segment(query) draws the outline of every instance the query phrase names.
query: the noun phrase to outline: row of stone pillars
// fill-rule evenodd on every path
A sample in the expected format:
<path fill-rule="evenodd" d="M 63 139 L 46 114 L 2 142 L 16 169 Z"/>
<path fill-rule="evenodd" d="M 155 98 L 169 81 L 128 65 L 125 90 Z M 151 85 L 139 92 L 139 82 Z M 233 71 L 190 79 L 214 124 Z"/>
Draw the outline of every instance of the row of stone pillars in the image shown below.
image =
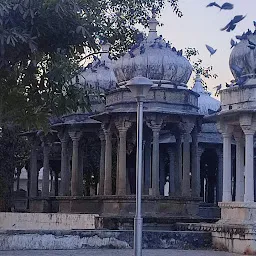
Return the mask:
<path fill-rule="evenodd" d="M 234 137 L 236 145 L 236 182 L 235 201 L 242 202 L 254 202 L 254 141 L 255 127 L 252 125 L 248 125 L 248 121 L 241 119 L 240 122 L 240 126 L 235 126 L 228 124 L 223 123 L 219 123 L 219 129 L 223 136 L 223 195 L 222 202 L 232 202 L 232 191 L 231 156 L 231 149 L 232 137 Z"/>
<path fill-rule="evenodd" d="M 176 136 L 176 149 L 174 153 L 171 149 L 169 152 L 170 170 L 170 195 L 183 196 L 191 196 L 200 197 L 200 176 L 198 151 L 197 128 L 194 128 L 194 124 L 191 124 L 182 134 L 182 132 Z M 160 195 L 160 178 L 159 141 L 159 137 L 160 131 L 163 125 L 163 122 L 150 121 L 147 124 L 152 131 L 152 154 L 151 151 L 151 141 L 145 141 L 144 148 L 144 153 L 145 157 L 144 162 L 144 186 L 143 190 L 145 194 L 156 196 Z M 112 195 L 112 131 L 110 123 L 101 127 L 103 127 L 103 132 L 100 137 L 101 139 L 101 155 L 100 174 L 99 195 Z M 127 152 L 126 147 L 127 130 L 132 126 L 130 122 L 121 120 L 121 122 L 116 122 L 115 124 L 119 134 L 118 145 L 116 194 L 121 196 L 128 194 L 127 187 L 126 156 Z M 192 184 L 190 187 L 190 178 L 192 174 Z M 190 149 L 190 143 L 192 137 L 191 150 Z M 149 188 L 151 188 L 151 193 L 149 193 Z M 147 178 L 150 174 L 151 179 Z M 149 167 L 152 171 L 148 171 Z"/>
<path fill-rule="evenodd" d="M 176 137 L 176 148 L 175 152 L 169 151 L 170 165 L 170 195 L 177 196 L 194 196 L 196 197 L 200 195 L 200 167 L 198 153 L 197 129 L 192 122 L 188 124 Z M 113 124 L 118 131 L 117 160 L 116 195 L 123 196 L 128 194 L 127 187 L 128 178 L 126 165 L 127 147 L 127 132 L 133 123 L 124 119 L 120 118 L 113 123 L 103 124 L 99 136 L 101 143 L 100 170 L 99 189 L 98 195 L 112 195 L 112 146 Z M 81 158 L 82 152 L 79 152 L 79 142 L 84 132 L 78 131 L 64 131 L 57 133 L 61 143 L 61 177 L 60 196 L 83 196 L 83 169 L 81 162 Z M 144 168 L 148 170 L 144 174 L 145 185 L 144 183 L 144 193 L 154 196 L 160 195 L 160 182 L 159 137 L 160 131 L 163 126 L 163 121 L 154 121 L 147 122 L 148 127 L 152 130 L 152 154 L 151 151 L 151 140 L 146 142 L 147 147 L 144 146 L 145 154 L 151 159 L 145 158 Z M 49 174 L 50 168 L 49 163 L 50 143 L 48 137 L 43 137 L 42 141 L 43 151 L 43 165 L 44 169 L 43 176 L 43 180 L 42 197 L 49 197 Z M 37 149 L 35 143 L 31 152 L 31 170 L 30 197 L 36 197 L 37 193 Z M 72 143 L 72 167 L 70 172 L 70 155 L 68 151 L 68 144 L 71 137 Z M 190 178 L 192 174 L 192 181 L 190 187 Z M 192 142 L 190 149 L 190 140 Z"/>

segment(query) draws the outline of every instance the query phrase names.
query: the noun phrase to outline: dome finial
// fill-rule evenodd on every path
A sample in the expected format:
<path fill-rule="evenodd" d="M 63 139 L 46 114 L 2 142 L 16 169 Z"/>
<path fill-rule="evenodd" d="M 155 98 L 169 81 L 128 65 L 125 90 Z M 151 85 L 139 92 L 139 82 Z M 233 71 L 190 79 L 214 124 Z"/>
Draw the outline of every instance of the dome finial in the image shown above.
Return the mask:
<path fill-rule="evenodd" d="M 156 29 L 159 24 L 159 23 L 156 18 L 156 11 L 154 7 L 152 10 L 152 18 L 149 19 L 148 23 L 149 29 L 149 33 L 148 38 L 149 40 L 153 40 L 158 37 L 157 34 L 157 29 Z"/>

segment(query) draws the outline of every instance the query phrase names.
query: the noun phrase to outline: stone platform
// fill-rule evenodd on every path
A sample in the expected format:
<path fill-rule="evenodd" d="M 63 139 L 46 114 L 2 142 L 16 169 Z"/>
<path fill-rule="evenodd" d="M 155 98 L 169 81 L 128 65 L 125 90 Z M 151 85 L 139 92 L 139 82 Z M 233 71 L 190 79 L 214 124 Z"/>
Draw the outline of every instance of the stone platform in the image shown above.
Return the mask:
<path fill-rule="evenodd" d="M 113 231 L 101 230 L 95 231 L 10 231 L 0 232 L 0 251 L 3 250 L 66 250 L 75 249 L 92 248 L 97 249 L 101 248 L 120 249 L 130 249 L 133 245 L 133 231 Z M 211 234 L 208 232 L 187 232 L 165 231 L 143 231 L 143 239 L 142 243 L 144 249 L 210 249 L 212 244 Z"/>
<path fill-rule="evenodd" d="M 3 230 L 52 230 L 54 229 L 59 230 L 88 229 L 95 229 L 96 219 L 97 215 L 89 214 L 75 214 L 53 213 L 20 213 L 0 212 L 0 231 Z"/>
<path fill-rule="evenodd" d="M 221 208 L 221 218 L 218 222 L 214 224 L 206 223 L 176 223 L 176 230 L 184 231 L 199 232 L 197 231 L 211 232 L 212 236 L 213 244 L 213 248 L 246 255 L 256 255 L 256 203 L 231 202 L 229 203 L 218 203 Z"/>
<path fill-rule="evenodd" d="M 50 212 L 73 213 L 97 214 L 105 216 L 134 216 L 135 212 L 135 196 L 116 196 L 101 196 L 79 197 L 60 197 L 40 198 L 30 199 L 30 212 Z M 201 202 L 201 198 L 181 197 L 167 197 L 161 196 L 157 197 L 149 196 L 142 196 L 142 212 L 144 216 L 157 217 L 161 216 L 170 217 L 193 218 L 198 218 L 199 210 L 199 206 Z"/>

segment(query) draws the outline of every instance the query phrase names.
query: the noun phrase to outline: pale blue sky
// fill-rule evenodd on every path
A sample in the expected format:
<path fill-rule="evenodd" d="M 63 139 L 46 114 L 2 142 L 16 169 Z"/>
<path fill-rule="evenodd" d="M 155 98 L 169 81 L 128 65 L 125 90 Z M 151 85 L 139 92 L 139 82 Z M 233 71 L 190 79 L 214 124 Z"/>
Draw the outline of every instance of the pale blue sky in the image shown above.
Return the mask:
<path fill-rule="evenodd" d="M 158 28 L 159 34 L 162 34 L 165 39 L 170 41 L 178 49 L 183 49 L 187 47 L 194 47 L 198 49 L 200 53 L 200 57 L 204 62 L 204 66 L 212 65 L 215 73 L 219 76 L 217 79 L 209 79 L 205 80 L 210 91 L 214 92 L 213 87 L 221 83 L 224 84 L 234 78 L 229 70 L 230 42 L 231 38 L 235 39 L 235 35 L 240 35 L 248 29 L 254 30 L 253 21 L 256 20 L 256 0 L 230 0 L 229 2 L 234 4 L 234 9 L 230 11 L 219 11 L 219 9 L 214 7 L 206 8 L 206 5 L 213 1 L 209 0 L 180 0 L 180 8 L 183 12 L 184 16 L 182 18 L 178 18 L 172 11 L 171 7 L 166 7 L 159 21 L 165 25 L 162 27 Z M 236 29 L 230 33 L 226 32 L 220 31 L 235 15 L 247 15 L 245 19 L 239 23 Z M 217 50 L 216 54 L 211 57 L 204 44 L 208 44 Z M 228 1 L 220 0 L 216 0 L 217 3 L 222 4 Z"/>

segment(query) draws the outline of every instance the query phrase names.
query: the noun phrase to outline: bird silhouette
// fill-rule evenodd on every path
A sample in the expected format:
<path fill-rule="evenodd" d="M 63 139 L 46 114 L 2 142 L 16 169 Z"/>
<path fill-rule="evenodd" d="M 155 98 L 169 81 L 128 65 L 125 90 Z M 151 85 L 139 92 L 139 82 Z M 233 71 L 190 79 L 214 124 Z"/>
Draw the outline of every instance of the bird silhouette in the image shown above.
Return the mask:
<path fill-rule="evenodd" d="M 219 6 L 216 2 L 212 2 L 210 3 L 205 7 L 211 7 L 215 6 L 216 7 L 221 8 L 220 5 Z"/>
<path fill-rule="evenodd" d="M 214 49 L 210 46 L 206 44 L 206 47 L 209 52 L 210 52 L 210 56 L 211 56 L 216 53 L 217 49 Z"/>
<path fill-rule="evenodd" d="M 256 44 L 248 39 L 248 43 L 249 43 L 248 47 L 252 50 L 254 50 L 256 48 Z"/>
<path fill-rule="evenodd" d="M 237 41 L 236 43 L 232 38 L 230 42 L 231 46 L 231 49 L 237 45 Z"/>
<path fill-rule="evenodd" d="M 173 46 L 171 50 L 174 52 L 177 52 L 176 48 L 174 47 Z"/>
<path fill-rule="evenodd" d="M 233 64 L 232 63 L 231 68 L 235 73 L 237 77 L 241 77 L 243 72 L 243 68 L 241 68 L 235 64 Z"/>
<path fill-rule="evenodd" d="M 166 48 L 171 48 L 171 43 L 168 41 L 166 44 Z"/>
<path fill-rule="evenodd" d="M 163 48 L 163 46 L 161 42 L 158 42 L 158 48 L 161 49 Z"/>
<path fill-rule="evenodd" d="M 246 76 L 242 76 L 238 78 L 236 82 L 236 85 L 241 86 L 243 86 L 246 82 L 248 78 Z"/>
<path fill-rule="evenodd" d="M 232 10 L 234 7 L 234 5 L 228 2 L 226 2 L 221 6 L 215 2 L 212 2 L 205 7 L 217 7 L 221 10 Z"/>
<path fill-rule="evenodd" d="M 218 95 L 222 87 L 222 84 L 219 85 L 213 88 L 215 88 L 216 89 L 215 96 L 219 96 Z"/>
<path fill-rule="evenodd" d="M 178 51 L 177 50 L 177 54 L 178 56 L 182 56 L 183 54 L 183 50 L 182 49 Z"/>
<path fill-rule="evenodd" d="M 154 43 L 149 46 L 149 47 L 153 48 L 157 45 L 156 40 Z"/>
<path fill-rule="evenodd" d="M 234 5 L 228 2 L 225 2 L 221 7 L 220 9 L 223 10 L 232 10 L 234 7 Z"/>
<path fill-rule="evenodd" d="M 236 36 L 236 39 L 241 40 L 247 40 L 247 36 L 248 37 L 246 33 L 244 33 L 240 36 L 241 35 Z"/>
<path fill-rule="evenodd" d="M 238 15 L 234 17 L 225 27 L 221 29 L 221 31 L 225 31 L 229 32 L 234 30 L 236 27 L 237 23 L 238 23 L 243 20 L 246 16 L 240 15 Z"/>

